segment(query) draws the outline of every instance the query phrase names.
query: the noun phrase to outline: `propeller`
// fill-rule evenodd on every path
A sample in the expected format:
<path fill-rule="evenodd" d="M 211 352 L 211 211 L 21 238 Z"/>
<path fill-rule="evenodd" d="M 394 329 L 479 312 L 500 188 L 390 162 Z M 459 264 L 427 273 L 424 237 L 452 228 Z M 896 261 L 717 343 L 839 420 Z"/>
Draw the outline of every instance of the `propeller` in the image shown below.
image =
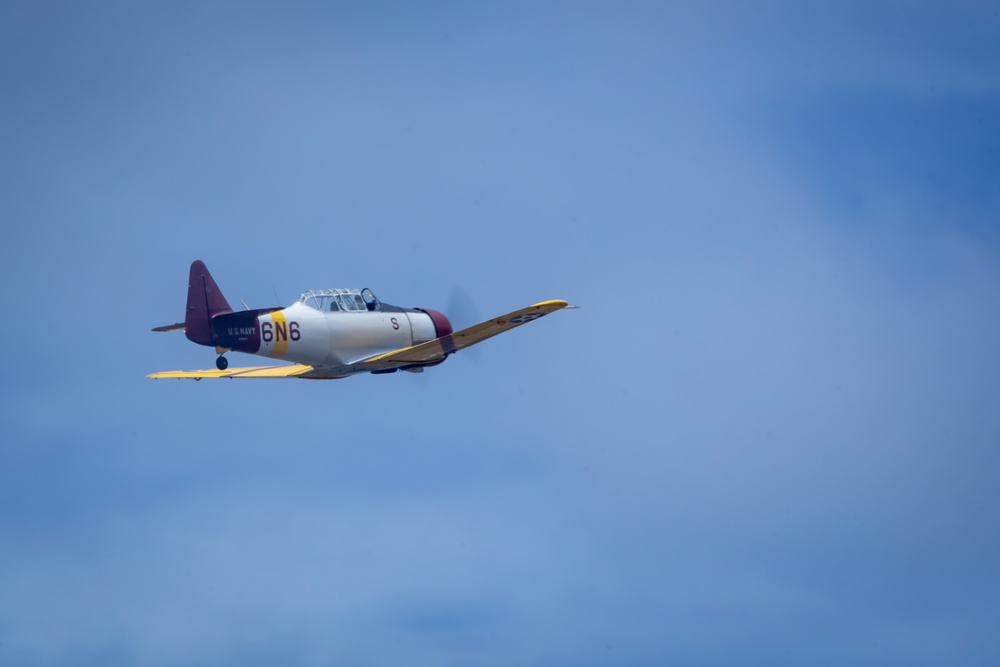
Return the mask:
<path fill-rule="evenodd" d="M 481 314 L 474 300 L 468 292 L 460 286 L 454 285 L 445 314 L 451 323 L 454 331 L 459 331 L 474 325 L 482 321 Z M 461 351 L 462 356 L 476 362 L 479 358 L 479 348 L 474 346 Z"/>
<path fill-rule="evenodd" d="M 445 313 L 451 323 L 454 330 L 457 331 L 479 323 L 481 319 L 479 310 L 470 294 L 463 288 L 457 285 L 452 290 L 447 309 Z"/>

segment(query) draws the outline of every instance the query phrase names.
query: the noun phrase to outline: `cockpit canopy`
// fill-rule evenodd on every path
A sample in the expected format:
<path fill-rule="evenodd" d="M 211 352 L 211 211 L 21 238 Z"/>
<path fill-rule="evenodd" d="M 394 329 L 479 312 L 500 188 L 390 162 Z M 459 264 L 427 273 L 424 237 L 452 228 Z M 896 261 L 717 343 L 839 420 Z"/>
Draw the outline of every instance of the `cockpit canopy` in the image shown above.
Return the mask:
<path fill-rule="evenodd" d="M 379 302 L 370 289 L 359 290 L 352 288 L 334 288 L 321 290 L 310 290 L 301 294 L 298 301 L 303 304 L 323 312 L 335 312 L 339 311 L 352 312 L 362 312 L 379 310 Z"/>

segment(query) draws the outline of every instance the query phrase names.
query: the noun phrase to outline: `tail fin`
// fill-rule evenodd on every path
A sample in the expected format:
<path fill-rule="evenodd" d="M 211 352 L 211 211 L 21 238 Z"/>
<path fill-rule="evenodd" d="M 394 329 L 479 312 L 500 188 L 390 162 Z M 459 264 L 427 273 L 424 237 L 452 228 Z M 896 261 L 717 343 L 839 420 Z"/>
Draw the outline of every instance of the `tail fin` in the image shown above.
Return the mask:
<path fill-rule="evenodd" d="M 203 345 L 214 345 L 211 326 L 211 320 L 215 315 L 232 312 L 231 308 L 203 262 L 197 259 L 192 264 L 190 268 L 185 325 L 185 333 L 187 338 L 193 342 Z"/>

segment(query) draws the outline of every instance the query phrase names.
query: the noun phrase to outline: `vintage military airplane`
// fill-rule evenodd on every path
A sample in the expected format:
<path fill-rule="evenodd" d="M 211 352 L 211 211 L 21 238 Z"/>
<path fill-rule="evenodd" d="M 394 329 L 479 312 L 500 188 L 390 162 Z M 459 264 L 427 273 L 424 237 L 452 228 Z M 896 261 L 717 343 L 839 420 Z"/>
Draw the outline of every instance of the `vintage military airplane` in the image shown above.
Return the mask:
<path fill-rule="evenodd" d="M 187 338 L 198 344 L 215 348 L 218 355 L 215 370 L 153 372 L 148 378 L 276 378 L 337 379 L 363 373 L 383 374 L 399 371 L 422 372 L 424 368 L 442 363 L 450 354 L 563 308 L 574 308 L 564 300 L 545 301 L 455 332 L 446 316 L 435 310 L 392 306 L 377 299 L 370 289 L 333 289 L 306 291 L 292 306 L 233 311 L 203 262 L 196 259 L 190 269 L 185 322 L 153 328 L 158 332 L 184 330 Z M 230 368 L 224 353 L 235 351 L 290 361 L 294 364 Z"/>

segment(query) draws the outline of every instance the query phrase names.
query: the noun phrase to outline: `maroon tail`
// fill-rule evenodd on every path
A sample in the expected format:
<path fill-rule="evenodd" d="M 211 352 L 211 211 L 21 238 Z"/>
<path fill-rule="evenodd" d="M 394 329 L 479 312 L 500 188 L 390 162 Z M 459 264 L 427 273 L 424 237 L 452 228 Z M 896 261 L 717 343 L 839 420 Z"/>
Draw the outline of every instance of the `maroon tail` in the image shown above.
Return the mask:
<path fill-rule="evenodd" d="M 211 320 L 215 315 L 233 312 L 202 260 L 195 260 L 190 268 L 185 325 L 186 337 L 193 342 L 203 345 L 214 345 L 211 325 Z"/>

